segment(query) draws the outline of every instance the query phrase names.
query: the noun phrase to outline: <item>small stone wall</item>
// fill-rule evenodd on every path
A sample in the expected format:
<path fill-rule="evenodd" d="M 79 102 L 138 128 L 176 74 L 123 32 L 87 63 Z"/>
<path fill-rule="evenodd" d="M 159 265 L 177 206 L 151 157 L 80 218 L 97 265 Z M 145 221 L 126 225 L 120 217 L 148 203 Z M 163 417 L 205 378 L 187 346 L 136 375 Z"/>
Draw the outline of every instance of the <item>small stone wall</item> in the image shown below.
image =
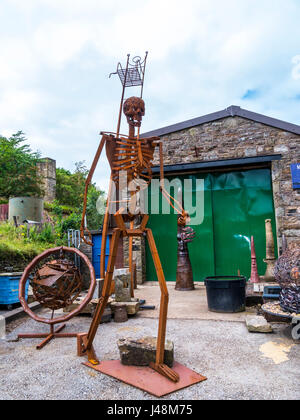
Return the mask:
<path fill-rule="evenodd" d="M 45 191 L 44 200 L 48 202 L 53 202 L 51 201 L 55 200 L 56 194 L 56 161 L 52 159 L 48 158 L 43 158 L 38 164 L 38 171 L 39 175 L 43 177 L 43 187 Z"/>
<path fill-rule="evenodd" d="M 133 260 L 136 264 L 137 284 L 143 284 L 146 280 L 146 266 L 145 243 L 145 239 L 142 237 L 133 238 Z M 124 266 L 129 268 L 129 241 L 126 237 L 123 239 L 124 247 Z"/>
<path fill-rule="evenodd" d="M 84 289 L 88 289 L 90 284 L 90 276 L 89 269 L 85 263 L 81 260 L 80 271 L 82 275 L 83 283 L 83 287 Z M 92 246 L 89 245 L 83 242 L 81 242 L 79 250 L 86 255 L 91 262 L 92 262 Z"/>

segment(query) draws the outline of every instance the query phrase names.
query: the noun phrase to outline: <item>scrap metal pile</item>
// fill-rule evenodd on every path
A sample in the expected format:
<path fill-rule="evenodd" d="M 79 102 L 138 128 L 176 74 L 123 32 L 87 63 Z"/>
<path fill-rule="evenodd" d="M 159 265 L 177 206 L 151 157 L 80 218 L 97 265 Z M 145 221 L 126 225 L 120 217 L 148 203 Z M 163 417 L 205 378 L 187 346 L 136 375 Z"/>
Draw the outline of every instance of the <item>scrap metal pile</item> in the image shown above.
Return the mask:
<path fill-rule="evenodd" d="M 299 246 L 295 245 L 289 247 L 278 259 L 275 265 L 274 269 L 274 273 L 276 280 L 282 288 L 279 299 L 281 308 L 286 311 L 294 313 L 300 313 L 300 251 Z"/>
<path fill-rule="evenodd" d="M 79 295 L 82 289 L 82 278 L 76 266 L 66 259 L 58 259 L 45 263 L 36 273 L 31 283 L 33 293 L 37 301 L 41 303 L 43 306 L 53 310 L 63 308 L 71 304 Z"/>

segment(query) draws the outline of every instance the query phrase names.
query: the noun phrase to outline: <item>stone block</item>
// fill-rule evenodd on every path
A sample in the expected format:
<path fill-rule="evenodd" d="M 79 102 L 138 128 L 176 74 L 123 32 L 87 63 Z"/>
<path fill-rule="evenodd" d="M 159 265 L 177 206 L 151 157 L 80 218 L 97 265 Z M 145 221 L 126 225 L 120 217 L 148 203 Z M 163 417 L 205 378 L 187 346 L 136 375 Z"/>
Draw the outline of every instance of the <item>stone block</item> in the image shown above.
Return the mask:
<path fill-rule="evenodd" d="M 84 300 L 85 296 L 81 295 L 79 295 L 74 301 L 72 304 L 67 306 L 68 307 L 63 308 L 63 312 L 70 312 L 78 308 L 78 307 L 82 302 Z M 81 314 L 91 314 L 93 309 L 91 302 L 91 300 L 82 310 L 80 313 Z"/>
<path fill-rule="evenodd" d="M 272 327 L 266 320 L 263 316 L 254 316 L 250 315 L 246 317 L 246 325 L 249 332 L 266 333 L 272 333 L 273 331 Z"/>
<path fill-rule="evenodd" d="M 82 310 L 78 315 L 86 314 L 92 316 L 94 315 L 95 310 L 99 300 L 98 298 L 96 299 L 92 299 Z M 79 296 L 72 304 L 67 307 L 63 309 L 63 312 L 70 312 L 78 308 L 85 296 Z M 109 305 L 107 305 L 102 316 L 100 323 L 110 322 L 112 317 L 112 313 L 111 309 Z"/>
<path fill-rule="evenodd" d="M 28 294 L 27 303 L 29 304 L 36 301 L 36 300 L 33 294 L 32 288 L 29 284 L 28 290 Z"/>
<path fill-rule="evenodd" d="M 274 153 L 287 153 L 289 152 L 289 148 L 284 144 L 282 145 L 276 145 L 274 148 Z"/>
<path fill-rule="evenodd" d="M 125 267 L 126 268 L 115 269 L 114 271 L 113 278 L 117 277 L 115 276 L 130 275 L 130 273 L 129 268 Z"/>
<path fill-rule="evenodd" d="M 256 156 L 257 153 L 256 148 L 247 148 L 249 149 L 245 149 L 244 153 L 245 157 L 249 157 Z"/>
<path fill-rule="evenodd" d="M 123 269 L 118 269 L 114 270 L 114 276 L 115 290 L 114 288 L 115 294 L 115 300 L 118 302 L 126 302 L 130 301 L 131 296 L 131 292 L 130 287 L 131 277 L 130 272 L 128 268 L 121 268 Z"/>
<path fill-rule="evenodd" d="M 144 337 L 139 339 L 125 338 L 119 339 L 117 344 L 120 352 L 120 359 L 122 364 L 127 365 L 144 366 L 148 366 L 151 362 L 155 362 L 156 358 L 157 337 Z M 174 360 L 174 346 L 172 341 L 166 339 L 165 345 L 164 358 L 164 362 L 167 366 L 172 367 Z"/>
<path fill-rule="evenodd" d="M 103 314 L 101 318 L 100 324 L 102 323 L 111 322 L 112 318 L 112 312 L 111 308 L 109 304 L 107 304 L 104 310 Z M 93 299 L 90 303 L 92 307 L 91 314 L 93 316 L 97 306 L 99 300 L 97 297 L 97 299 Z"/>
<path fill-rule="evenodd" d="M 135 301 L 121 302 L 112 301 L 110 304 L 110 306 L 113 313 L 115 309 L 115 307 L 126 304 L 127 315 L 135 315 L 139 310 L 139 306 L 140 308 L 139 302 Z"/>
<path fill-rule="evenodd" d="M 101 296 L 103 288 L 104 283 L 104 279 L 102 278 L 98 278 L 100 279 L 96 279 L 96 285 L 93 295 L 93 299 L 98 299 L 99 296 Z"/>

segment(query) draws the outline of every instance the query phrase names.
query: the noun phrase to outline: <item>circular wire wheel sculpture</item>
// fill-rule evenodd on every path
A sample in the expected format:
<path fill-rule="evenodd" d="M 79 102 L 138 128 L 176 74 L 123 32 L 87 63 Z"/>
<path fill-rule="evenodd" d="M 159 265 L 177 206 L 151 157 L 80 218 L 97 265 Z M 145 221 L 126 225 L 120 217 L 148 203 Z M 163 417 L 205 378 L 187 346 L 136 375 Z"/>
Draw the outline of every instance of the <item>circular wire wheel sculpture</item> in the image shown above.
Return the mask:
<path fill-rule="evenodd" d="M 65 327 L 65 324 L 61 326 L 55 331 L 53 325 L 67 321 L 79 313 L 89 302 L 92 298 L 96 284 L 95 272 L 93 266 L 88 257 L 76 248 L 63 247 L 52 248 L 45 251 L 33 259 L 25 269 L 20 281 L 19 290 L 19 300 L 25 312 L 33 319 L 38 322 L 45 323 L 50 325 L 50 334 L 20 334 L 18 338 L 32 338 L 43 337 L 47 338 L 36 348 L 41 348 L 54 337 L 75 337 L 78 333 L 72 333 L 58 334 L 59 331 Z M 90 279 L 90 284 L 87 294 L 81 303 L 72 311 L 62 316 L 54 317 L 55 310 L 64 308 L 72 304 L 78 297 L 82 289 L 82 278 L 78 269 L 71 259 L 66 256 L 70 254 L 74 259 L 74 255 L 82 259 L 89 269 Z M 40 317 L 31 310 L 26 300 L 25 293 L 26 282 L 30 280 L 34 296 L 39 303 L 44 307 L 52 310 L 51 318 Z"/>

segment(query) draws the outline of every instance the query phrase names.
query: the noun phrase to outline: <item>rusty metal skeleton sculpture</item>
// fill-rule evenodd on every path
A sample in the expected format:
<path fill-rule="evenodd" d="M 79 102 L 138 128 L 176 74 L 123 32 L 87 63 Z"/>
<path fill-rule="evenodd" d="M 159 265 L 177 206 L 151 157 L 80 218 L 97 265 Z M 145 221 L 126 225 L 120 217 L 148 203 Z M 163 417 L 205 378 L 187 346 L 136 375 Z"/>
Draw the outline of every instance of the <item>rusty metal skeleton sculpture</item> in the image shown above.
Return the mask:
<path fill-rule="evenodd" d="M 100 364 L 93 348 L 93 343 L 101 317 L 108 301 L 117 253 L 119 239 L 121 235 L 129 237 L 129 264 L 130 272 L 133 273 L 132 255 L 132 238 L 142 236 L 147 238 L 154 264 L 161 292 L 160 310 L 156 356 L 156 362 L 150 366 L 162 375 L 175 382 L 179 382 L 179 375 L 163 363 L 166 331 L 168 300 L 168 292 L 164 275 L 159 256 L 151 229 L 146 227 L 149 218 L 147 214 L 132 212 L 125 213 L 124 207 L 120 207 L 114 215 L 117 226 L 114 230 L 111 243 L 111 247 L 106 274 L 105 273 L 105 245 L 107 233 L 109 208 L 112 201 L 111 192 L 112 182 L 118 184 L 120 171 L 125 171 L 128 182 L 143 180 L 147 184 L 151 182 L 152 176 L 151 168 L 155 149 L 159 147 L 160 167 L 160 187 L 162 194 L 179 215 L 178 222 L 181 227 L 185 227 L 188 220 L 188 215 L 178 201 L 168 194 L 164 187 L 163 154 L 162 143 L 159 137 L 140 138 L 140 129 L 142 118 L 145 113 L 145 105 L 142 99 L 142 93 L 146 56 L 142 66 L 140 60 L 136 60 L 132 69 L 129 65 L 129 54 L 125 70 L 119 65 L 117 70 L 123 86 L 117 132 L 115 133 L 101 132 L 102 138 L 94 159 L 91 169 L 86 181 L 86 186 L 81 228 L 81 236 L 84 241 L 91 244 L 91 241 L 86 239 L 85 219 L 87 191 L 104 145 L 106 146 L 106 153 L 111 169 L 110 185 L 102 234 L 102 238 L 100 276 L 104 278 L 104 286 L 88 334 L 79 334 L 78 339 L 78 352 L 80 356 L 87 355 L 90 362 L 95 365 Z M 138 85 L 140 79 L 141 91 L 141 97 L 131 97 L 123 103 L 125 87 Z M 122 107 L 129 126 L 129 136 L 119 135 Z M 136 192 L 131 192 L 131 202 L 135 203 L 136 197 Z M 135 227 L 139 216 L 141 219 L 140 226 Z M 137 127 L 137 135 L 134 134 Z M 125 225 L 129 222 L 129 228 Z M 122 202 L 118 203 L 122 206 Z"/>

